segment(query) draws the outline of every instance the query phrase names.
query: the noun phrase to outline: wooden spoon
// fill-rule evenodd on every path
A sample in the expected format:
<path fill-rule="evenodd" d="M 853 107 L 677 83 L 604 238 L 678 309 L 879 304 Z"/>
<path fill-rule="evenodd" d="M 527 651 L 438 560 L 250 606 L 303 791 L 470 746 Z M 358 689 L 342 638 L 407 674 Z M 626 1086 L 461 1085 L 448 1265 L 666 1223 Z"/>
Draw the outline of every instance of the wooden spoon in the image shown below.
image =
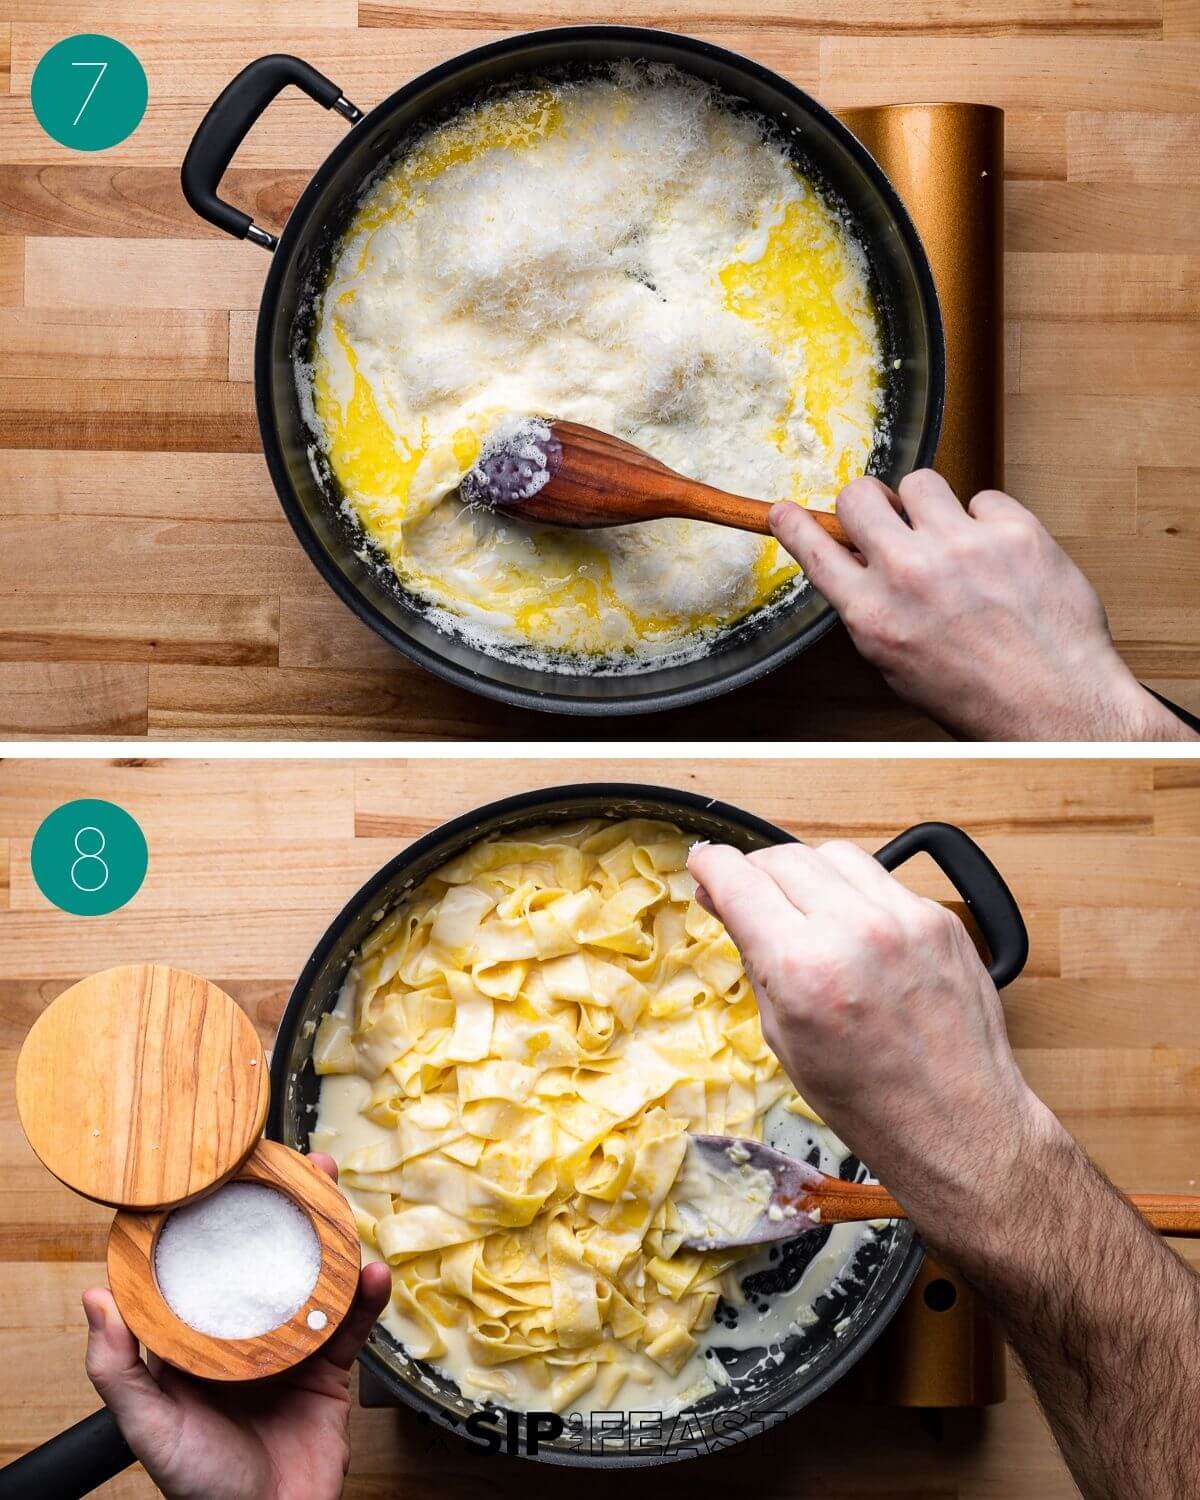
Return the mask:
<path fill-rule="evenodd" d="M 683 1242 L 683 1248 L 705 1250 L 774 1242 L 826 1224 L 907 1218 L 905 1210 L 885 1188 L 877 1184 L 849 1182 L 829 1176 L 760 1142 L 724 1136 L 692 1135 L 683 1171 L 697 1163 L 708 1178 L 720 1178 L 722 1196 L 726 1189 L 749 1198 L 757 1173 L 768 1172 L 773 1187 L 752 1222 L 739 1223 L 735 1234 L 722 1234 L 720 1206 L 704 1232 L 691 1233 Z M 1126 1198 L 1153 1229 L 1170 1236 L 1200 1238 L 1200 1195 L 1135 1193 Z"/>
<path fill-rule="evenodd" d="M 486 445 L 476 464 L 463 481 L 461 492 L 466 501 L 511 513 L 520 519 L 580 528 L 602 528 L 664 518 L 679 518 L 711 522 L 769 536 L 767 517 L 772 504 L 722 491 L 676 473 L 632 444 L 596 429 L 571 422 L 533 419 Z M 851 545 L 836 515 L 812 510 L 808 512 L 839 543 Z"/>

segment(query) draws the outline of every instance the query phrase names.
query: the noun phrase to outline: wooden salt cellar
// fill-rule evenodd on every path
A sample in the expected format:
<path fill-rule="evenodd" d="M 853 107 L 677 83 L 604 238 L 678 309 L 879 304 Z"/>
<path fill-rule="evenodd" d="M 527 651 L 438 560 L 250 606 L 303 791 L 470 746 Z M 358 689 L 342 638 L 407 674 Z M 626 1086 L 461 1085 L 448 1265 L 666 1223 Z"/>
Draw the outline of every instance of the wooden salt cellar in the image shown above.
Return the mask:
<path fill-rule="evenodd" d="M 332 1180 L 297 1151 L 261 1138 L 269 1100 L 268 1062 L 250 1020 L 228 995 L 196 975 L 158 965 L 129 965 L 107 971 L 73 986 L 49 1006 L 27 1035 L 17 1066 L 17 1111 L 32 1148 L 47 1168 L 76 1193 L 118 1209 L 108 1240 L 107 1267 L 111 1289 L 125 1323 L 148 1349 L 179 1369 L 209 1380 L 244 1381 L 279 1374 L 316 1352 L 341 1325 L 355 1297 L 360 1265 L 359 1239 L 351 1208 Z M 153 1261 L 158 1234 L 172 1209 L 204 1196 L 228 1181 L 246 1181 L 277 1189 L 307 1215 L 319 1242 L 322 1263 L 310 1297 L 287 1322 L 253 1339 L 218 1338 L 193 1329 L 171 1310 L 158 1288 Z"/>
<path fill-rule="evenodd" d="M 261 1141 L 233 1179 L 274 1188 L 295 1202 L 308 1216 L 320 1243 L 321 1263 L 316 1284 L 307 1300 L 288 1321 L 254 1338 L 237 1339 L 207 1335 L 182 1321 L 169 1307 L 158 1288 L 153 1269 L 156 1241 L 168 1214 L 119 1212 L 114 1219 L 106 1249 L 109 1284 L 125 1321 L 141 1342 L 174 1366 L 209 1380 L 242 1381 L 280 1373 L 304 1360 L 337 1329 L 349 1309 L 356 1290 L 360 1264 L 359 1238 L 347 1202 L 331 1179 L 300 1154 L 276 1142 Z"/>

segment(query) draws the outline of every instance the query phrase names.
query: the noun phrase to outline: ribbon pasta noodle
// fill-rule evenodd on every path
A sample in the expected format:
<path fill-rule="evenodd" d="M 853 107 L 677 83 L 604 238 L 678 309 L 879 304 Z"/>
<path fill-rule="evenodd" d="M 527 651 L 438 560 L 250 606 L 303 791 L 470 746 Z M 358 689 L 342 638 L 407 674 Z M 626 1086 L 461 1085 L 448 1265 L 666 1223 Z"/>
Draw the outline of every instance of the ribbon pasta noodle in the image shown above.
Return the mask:
<path fill-rule="evenodd" d="M 737 952 L 722 925 L 697 905 L 685 863 L 691 839 L 664 822 L 596 820 L 483 841 L 432 875 L 369 933 L 315 1039 L 314 1065 L 323 1078 L 320 1115 L 311 1145 L 335 1154 L 367 1254 L 393 1267 L 393 1304 L 385 1318 L 410 1353 L 450 1373 L 467 1396 L 530 1409 L 563 1410 L 586 1394 L 593 1407 L 609 1407 L 625 1388 L 684 1381 L 738 1253 L 681 1252 L 683 1229 L 671 1196 L 690 1130 L 760 1137 L 765 1112 L 779 1101 L 808 1114 L 763 1038 L 754 997 Z"/>

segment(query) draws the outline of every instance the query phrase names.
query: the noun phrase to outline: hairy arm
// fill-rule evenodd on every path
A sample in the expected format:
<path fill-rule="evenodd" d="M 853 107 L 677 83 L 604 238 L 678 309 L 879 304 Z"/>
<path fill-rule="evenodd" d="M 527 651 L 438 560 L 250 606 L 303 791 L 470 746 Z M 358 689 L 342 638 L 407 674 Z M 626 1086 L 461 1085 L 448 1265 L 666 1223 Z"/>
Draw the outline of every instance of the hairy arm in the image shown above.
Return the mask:
<path fill-rule="evenodd" d="M 855 548 L 853 553 L 832 540 L 799 505 L 776 504 L 770 518 L 774 534 L 838 611 L 860 653 L 880 670 L 893 690 L 959 734 L 982 740 L 1194 741 L 1198 735 L 1138 683 L 1117 653 L 1099 597 L 1083 574 L 1031 512 L 1000 491 L 981 491 L 965 509 L 943 479 L 931 469 L 908 474 L 894 494 L 873 477 L 853 481 L 838 497 L 838 513 Z"/>
<path fill-rule="evenodd" d="M 1018 1355 L 1080 1490 L 1090 1500 L 1188 1500 L 1200 1491 L 1200 1428 L 1196 1408 L 1200 1389 L 1200 1278 L 1147 1226 L 1065 1131 L 1059 1129 L 1028 1157 L 1020 1186 L 1005 1205 L 983 1204 L 986 1222 L 952 1214 L 921 1218 L 919 1226 L 928 1243 L 961 1271 L 995 1316 Z"/>
<path fill-rule="evenodd" d="M 1024 1365 L 1070 1468 L 1088 1500 L 1189 1500 L 1200 1493 L 1200 1280 L 1137 1216 L 1024 1081 L 1008 1042 L 999 997 L 960 920 L 940 905 L 911 894 L 856 845 L 834 842 L 817 849 L 791 844 L 745 856 L 728 847 L 697 845 L 688 861 L 703 903 L 725 922 L 743 957 L 758 999 L 765 1037 L 807 1100 L 896 1195 L 929 1245 L 965 1275 L 1000 1321 Z"/>

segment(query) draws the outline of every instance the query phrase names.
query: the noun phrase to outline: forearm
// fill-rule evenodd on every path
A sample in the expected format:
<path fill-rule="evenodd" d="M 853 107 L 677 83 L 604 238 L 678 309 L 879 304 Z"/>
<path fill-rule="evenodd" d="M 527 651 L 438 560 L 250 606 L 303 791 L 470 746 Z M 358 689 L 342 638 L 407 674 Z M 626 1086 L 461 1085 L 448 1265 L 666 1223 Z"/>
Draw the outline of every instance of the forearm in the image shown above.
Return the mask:
<path fill-rule="evenodd" d="M 1200 1385 L 1200 1279 L 1140 1219 L 1064 1130 L 1054 1130 L 1041 1141 L 1015 1184 L 999 1186 L 987 1215 L 974 1203 L 969 1215 L 919 1226 L 930 1244 L 959 1268 L 997 1318 L 1020 1359 L 1073 1474 L 1087 1500 L 1187 1500 L 1200 1492 L 1200 1429 L 1195 1412 Z"/>
<path fill-rule="evenodd" d="M 980 691 L 970 663 L 956 681 L 952 668 L 928 681 L 917 662 L 882 663 L 886 680 L 897 694 L 925 709 L 946 728 L 961 738 L 992 741 L 1195 742 L 1198 734 L 1138 682 L 1112 646 L 1074 661 L 1064 647 L 1049 641 L 1043 659 L 1032 656 L 1002 667 L 998 662 L 987 675 L 986 691 Z"/>
<path fill-rule="evenodd" d="M 1152 741 L 1195 743 L 1200 737 L 1196 730 L 1147 690 L 1136 684 L 1142 695 L 1142 700 L 1137 718 L 1142 730 L 1141 735 L 1135 734 L 1129 737 Z"/>
<path fill-rule="evenodd" d="M 1195 731 L 1139 682 L 1114 648 L 1111 653 L 1111 667 L 1108 673 L 1096 672 L 1093 682 L 1080 675 L 1078 688 L 1071 694 L 1073 701 L 1067 732 L 1044 736 L 1050 738 L 1124 742 L 1195 742 L 1198 737 Z"/>
<path fill-rule="evenodd" d="M 688 859 L 700 902 L 724 921 L 752 976 L 765 1038 L 806 1100 L 896 1196 L 930 1247 L 968 1279 L 996 1315 L 1018 1353 L 1086 1500 L 1188 1500 L 1200 1494 L 1200 1281 L 1138 1217 L 1029 1088 L 1009 1045 L 999 996 L 961 922 L 937 904 L 905 890 L 859 847 L 837 842 L 813 849 L 791 844 L 744 855 L 729 847 L 697 844 Z"/>

